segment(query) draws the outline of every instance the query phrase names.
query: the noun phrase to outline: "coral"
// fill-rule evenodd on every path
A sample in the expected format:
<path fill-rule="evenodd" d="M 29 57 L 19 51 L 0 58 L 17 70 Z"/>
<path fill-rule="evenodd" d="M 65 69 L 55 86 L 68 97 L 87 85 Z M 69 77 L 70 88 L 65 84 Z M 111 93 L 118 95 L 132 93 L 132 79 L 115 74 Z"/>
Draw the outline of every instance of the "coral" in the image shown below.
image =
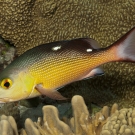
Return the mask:
<path fill-rule="evenodd" d="M 18 135 L 17 126 L 15 121 L 13 117 L 12 116 L 8 116 L 2 115 L 0 119 L 0 135 Z"/>
<path fill-rule="evenodd" d="M 55 106 L 51 106 L 47 105 L 49 106 L 44 106 L 42 110 L 43 110 L 43 120 L 40 118 L 39 117 L 37 123 L 34 123 L 30 118 L 26 119 L 25 124 L 25 130 L 28 135 L 41 135 L 39 134 L 44 135 L 44 134 L 51 135 L 60 135 L 58 134 L 65 135 L 73 135 L 73 134 L 70 128 L 69 127 L 69 126 L 59 119 L 58 112 L 58 111 Z M 21 131 L 24 132 L 24 130 Z"/>
<path fill-rule="evenodd" d="M 108 118 L 110 114 L 109 113 L 109 108 L 107 106 L 103 107 L 103 109 L 99 112 L 98 112 L 94 115 L 93 116 L 89 114 L 87 107 L 85 104 L 85 103 L 82 97 L 80 96 L 74 96 L 72 99 L 73 115 L 73 116 L 70 121 L 71 128 L 75 134 L 80 135 L 100 135 L 100 133 L 102 130 L 103 125 L 107 122 L 107 118 Z M 112 106 L 112 111 L 111 111 L 112 113 L 116 111 L 114 110 L 117 110 L 117 106 L 114 104 L 113 108 Z"/>
<path fill-rule="evenodd" d="M 2 114 L 9 116 L 10 115 L 14 117 L 17 122 L 20 118 L 20 112 L 18 107 L 16 103 L 12 103 L 2 104 L 1 102 L 0 107 L 0 116 L 4 115 Z"/>
<path fill-rule="evenodd" d="M 73 116 L 72 118 L 66 118 L 64 117 L 61 121 L 59 118 L 58 111 L 56 107 L 49 105 L 45 106 L 42 108 L 43 114 L 43 120 L 40 116 L 37 121 L 38 122 L 33 122 L 31 119 L 27 118 L 25 122 L 25 129 L 21 129 L 19 133 L 21 135 L 119 135 L 135 135 L 135 126 L 134 128 L 135 122 L 135 108 L 124 108 L 120 110 L 119 109 L 117 104 L 114 104 L 110 111 L 109 107 L 105 106 L 100 111 L 93 115 L 89 114 L 89 112 L 83 98 L 77 95 L 72 98 Z M 0 135 L 18 135 L 17 126 L 12 116 L 8 116 L 2 115 L 0 119 Z"/>
<path fill-rule="evenodd" d="M 34 123 L 29 119 L 27 119 L 25 123 L 26 131 L 26 133 L 30 133 L 27 135 L 31 135 L 35 133 L 35 135 L 46 134 L 62 134 L 89 135 L 104 135 L 117 134 L 134 135 L 135 133 L 135 127 L 134 129 L 135 120 L 134 122 L 135 113 L 134 109 L 130 108 L 128 109 L 126 108 L 119 110 L 117 104 L 114 104 L 111 109 L 111 110 L 106 106 L 104 106 L 100 112 L 98 112 L 93 116 L 90 115 L 82 97 L 80 96 L 75 96 L 72 98 L 73 116 L 70 120 L 68 119 L 63 119 L 65 123 L 67 123 L 71 128 L 71 129 L 61 121 L 59 120 L 58 116 L 58 112 L 56 108 L 52 106 L 44 106 L 43 108 L 43 112 L 44 116 L 43 121 L 40 117 L 37 122 L 38 123 Z"/>
<path fill-rule="evenodd" d="M 119 112 L 118 109 L 109 119 L 108 117 L 107 123 L 103 126 L 101 134 L 102 135 L 107 134 L 105 135 L 115 134 L 124 135 L 122 134 L 127 135 L 134 135 L 135 133 L 135 126 L 134 128 L 135 122 L 135 108 L 128 108 L 130 109 L 125 108 L 123 110 L 122 108 Z"/>
<path fill-rule="evenodd" d="M 99 0 L 101 1 L 93 0 L 69 0 L 71 1 L 63 0 L 52 0 L 48 1 L 40 0 L 20 0 L 16 1 L 6 0 L 0 0 L 0 34 L 4 39 L 8 40 L 16 46 L 19 54 L 21 54 L 28 49 L 43 43 L 59 40 L 75 38 L 80 37 L 91 37 L 97 40 L 101 44 L 102 48 L 111 44 L 115 41 L 121 36 L 134 26 L 135 18 L 135 7 L 134 9 L 135 3 L 133 0 L 126 1 L 120 0 Z M 129 106 L 134 106 L 135 97 L 134 93 L 135 89 L 134 79 L 135 69 L 133 64 L 117 63 L 111 63 L 104 65 L 105 76 L 100 77 L 90 80 L 86 82 L 78 83 L 72 86 L 66 87 L 66 89 L 63 89 L 65 96 L 71 97 L 76 94 L 81 94 L 89 104 L 90 101 L 96 103 L 101 106 L 110 105 L 116 102 L 120 103 L 120 106 L 128 107 Z"/>

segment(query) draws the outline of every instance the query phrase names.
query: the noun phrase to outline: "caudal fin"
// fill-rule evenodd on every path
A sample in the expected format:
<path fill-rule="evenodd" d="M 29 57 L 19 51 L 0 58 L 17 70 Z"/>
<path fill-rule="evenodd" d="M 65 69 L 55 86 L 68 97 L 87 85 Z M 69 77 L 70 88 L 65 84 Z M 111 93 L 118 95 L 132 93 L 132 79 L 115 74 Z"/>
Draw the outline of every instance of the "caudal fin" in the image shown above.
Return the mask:
<path fill-rule="evenodd" d="M 128 61 L 135 62 L 135 27 L 133 28 L 122 37 L 116 42 L 112 45 L 112 47 L 116 47 L 116 52 L 117 56 L 119 59 L 119 61 Z"/>

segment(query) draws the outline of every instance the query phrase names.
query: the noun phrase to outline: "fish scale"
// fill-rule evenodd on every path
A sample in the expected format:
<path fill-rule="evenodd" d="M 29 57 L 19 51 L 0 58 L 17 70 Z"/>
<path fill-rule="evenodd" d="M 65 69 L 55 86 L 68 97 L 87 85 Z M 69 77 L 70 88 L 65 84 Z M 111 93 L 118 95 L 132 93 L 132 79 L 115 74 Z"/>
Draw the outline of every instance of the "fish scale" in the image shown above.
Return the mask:
<path fill-rule="evenodd" d="M 53 60 L 49 60 L 49 62 L 50 63 L 46 64 L 47 63 L 45 59 L 40 62 L 39 62 L 30 68 L 29 70 L 32 75 L 38 78 L 39 78 L 38 82 L 45 82 L 44 84 L 47 89 L 49 85 L 53 86 L 53 85 L 53 83 L 57 83 L 57 85 L 54 85 L 56 87 L 60 87 L 61 82 L 63 84 L 68 81 L 70 82 L 73 79 L 78 78 L 76 77 L 81 76 L 82 72 L 84 69 L 84 63 L 85 65 L 85 68 L 88 68 L 88 63 L 86 62 L 86 65 L 85 62 L 88 58 L 86 58 L 82 60 L 82 58 L 78 59 L 76 57 L 76 60 L 60 57 L 60 60 L 57 56 L 55 59 L 55 56 Z M 80 72 L 80 75 L 77 73 Z M 47 69 L 44 67 L 48 67 Z M 78 68 L 78 70 L 75 69 Z M 74 74 L 71 73 L 74 72 Z M 79 65 L 78 63 L 79 61 Z M 46 81 L 43 81 L 44 80 Z M 50 81 L 47 81 L 48 80 Z M 51 84 L 48 84 L 49 83 Z"/>
<path fill-rule="evenodd" d="M 101 61 L 104 62 L 108 61 L 108 58 L 109 58 L 110 61 L 110 57 L 107 57 L 106 58 L 107 52 L 106 52 L 104 56 L 104 52 L 97 54 L 99 53 L 93 53 L 95 54 L 91 55 L 88 53 L 84 53 L 76 52 L 72 50 L 68 50 L 59 54 L 53 55 L 53 57 L 48 57 L 48 59 L 44 59 L 37 62 L 32 66 L 29 69 L 30 73 L 36 78 L 38 78 L 37 81 L 37 83 L 42 83 L 46 89 L 55 89 L 63 85 L 67 84 L 76 80 L 78 80 L 82 77 L 81 76 L 85 75 L 90 71 L 89 67 L 93 68 L 98 65 Z M 93 63 L 89 62 L 91 59 L 95 59 Z M 114 59 L 112 54 L 111 59 Z M 99 59 L 99 55 L 103 57 L 101 57 Z M 72 55 L 73 54 L 75 55 Z"/>

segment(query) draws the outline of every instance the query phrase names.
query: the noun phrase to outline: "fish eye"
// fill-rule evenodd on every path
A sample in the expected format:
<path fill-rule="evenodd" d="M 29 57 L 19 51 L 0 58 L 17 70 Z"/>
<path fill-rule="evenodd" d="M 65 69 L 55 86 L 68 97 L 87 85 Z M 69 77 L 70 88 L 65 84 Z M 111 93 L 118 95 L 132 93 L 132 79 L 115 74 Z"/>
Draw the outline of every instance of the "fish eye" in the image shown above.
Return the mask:
<path fill-rule="evenodd" d="M 12 80 L 7 78 L 8 79 L 3 79 L 1 83 L 1 87 L 5 89 L 7 89 L 12 86 Z"/>

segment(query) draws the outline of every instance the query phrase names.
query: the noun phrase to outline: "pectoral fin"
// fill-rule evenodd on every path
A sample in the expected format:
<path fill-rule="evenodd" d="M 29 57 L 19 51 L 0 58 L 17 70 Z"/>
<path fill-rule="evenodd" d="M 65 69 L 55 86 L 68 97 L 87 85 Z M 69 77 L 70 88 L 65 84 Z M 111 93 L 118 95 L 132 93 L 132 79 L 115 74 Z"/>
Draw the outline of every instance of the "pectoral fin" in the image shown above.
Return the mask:
<path fill-rule="evenodd" d="M 42 95 L 46 95 L 48 97 L 52 99 L 59 100 L 65 100 L 68 98 L 66 98 L 59 93 L 58 91 L 48 90 L 47 91 L 44 87 L 43 89 L 43 86 L 40 84 L 36 85 L 35 87 Z"/>

